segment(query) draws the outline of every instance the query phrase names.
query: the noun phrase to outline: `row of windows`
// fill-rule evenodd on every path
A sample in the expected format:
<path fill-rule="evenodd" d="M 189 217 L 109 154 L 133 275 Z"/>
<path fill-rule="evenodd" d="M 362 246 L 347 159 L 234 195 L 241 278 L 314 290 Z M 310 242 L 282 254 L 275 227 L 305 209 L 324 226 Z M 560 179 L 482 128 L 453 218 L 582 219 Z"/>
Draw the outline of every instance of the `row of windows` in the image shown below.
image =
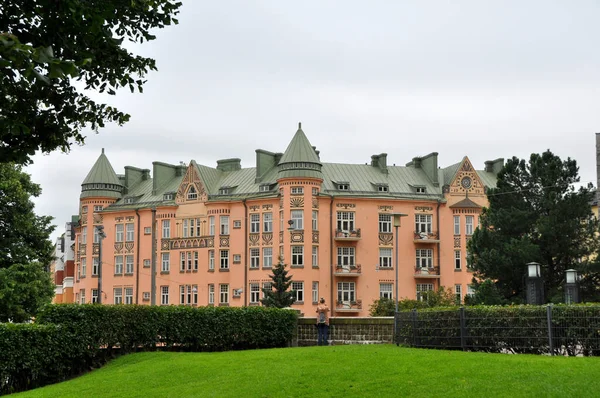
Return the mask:
<path fill-rule="evenodd" d="M 472 215 L 466 215 L 465 218 L 465 235 L 469 236 L 473 234 L 474 228 L 474 216 Z M 460 235 L 461 233 L 461 217 L 457 215 L 453 217 L 454 227 L 454 235 Z"/>
<path fill-rule="evenodd" d="M 356 282 L 337 282 L 337 302 L 356 302 Z M 198 305 L 198 284 L 179 285 L 180 305 Z M 249 304 L 258 304 L 265 295 L 262 289 L 268 290 L 272 289 L 272 282 L 264 282 L 261 287 L 259 283 L 249 283 Z M 113 304 L 133 304 L 133 287 L 114 287 L 113 292 Z M 420 301 L 426 300 L 428 292 L 434 291 L 434 283 L 418 283 L 416 287 L 416 299 Z M 291 288 L 295 295 L 296 302 L 301 303 L 305 301 L 305 289 L 304 282 L 293 280 Z M 393 283 L 379 283 L 379 298 L 393 299 Z M 230 291 L 229 284 L 219 284 L 219 304 L 229 304 Z M 170 305 L 169 286 L 160 286 L 161 298 L 161 305 Z M 317 303 L 319 296 L 319 282 L 315 281 L 312 284 L 311 298 L 313 303 Z M 215 305 L 215 284 L 208 284 L 208 304 Z M 454 291 L 458 303 L 462 302 L 463 296 L 462 284 L 455 284 Z M 81 289 L 75 301 L 81 304 L 86 304 L 86 289 Z M 96 303 L 98 298 L 98 289 L 91 289 L 91 303 Z M 467 295 L 473 295 L 474 291 L 472 285 L 467 285 Z M 144 292 L 144 300 L 149 300 L 149 292 Z"/>

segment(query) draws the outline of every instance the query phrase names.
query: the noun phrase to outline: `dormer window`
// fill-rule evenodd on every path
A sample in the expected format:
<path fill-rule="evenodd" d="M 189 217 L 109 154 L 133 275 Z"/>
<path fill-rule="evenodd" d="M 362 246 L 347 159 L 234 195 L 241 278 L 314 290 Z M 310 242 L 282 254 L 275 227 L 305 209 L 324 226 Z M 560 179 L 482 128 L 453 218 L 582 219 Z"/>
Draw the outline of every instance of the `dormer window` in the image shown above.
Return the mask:
<path fill-rule="evenodd" d="M 219 190 L 219 194 L 222 195 L 226 195 L 230 194 L 230 187 L 221 187 Z"/>
<path fill-rule="evenodd" d="M 129 198 L 125 198 L 124 201 L 125 204 L 130 204 L 134 203 L 134 198 L 132 197 L 127 197 Z"/>
<path fill-rule="evenodd" d="M 389 192 L 389 188 L 388 185 L 382 184 L 381 184 L 377 186 L 378 192 Z"/>
<path fill-rule="evenodd" d="M 337 185 L 337 189 L 343 191 L 348 191 L 349 189 L 349 183 L 343 182 L 345 183 L 338 183 Z"/>
<path fill-rule="evenodd" d="M 173 200 L 174 198 L 174 197 L 173 193 L 168 193 L 163 195 L 163 200 Z"/>
<path fill-rule="evenodd" d="M 191 185 L 187 193 L 187 200 L 195 200 L 198 198 L 198 194 L 194 186 L 192 185 Z"/>
<path fill-rule="evenodd" d="M 264 184 L 259 186 L 259 191 L 262 192 L 268 192 L 272 189 L 271 188 L 270 184 Z"/>
<path fill-rule="evenodd" d="M 416 187 L 415 190 L 416 188 L 416 193 L 419 193 L 424 194 L 426 192 L 426 188 L 424 187 Z"/>

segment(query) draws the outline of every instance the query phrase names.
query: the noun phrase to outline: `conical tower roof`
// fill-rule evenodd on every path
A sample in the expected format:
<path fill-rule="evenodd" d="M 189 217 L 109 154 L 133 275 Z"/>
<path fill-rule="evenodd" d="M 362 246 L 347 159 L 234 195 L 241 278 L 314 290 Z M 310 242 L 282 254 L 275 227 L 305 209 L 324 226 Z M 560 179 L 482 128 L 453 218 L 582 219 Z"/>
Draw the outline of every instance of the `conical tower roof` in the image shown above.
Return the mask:
<path fill-rule="evenodd" d="M 294 177 L 309 177 L 322 178 L 321 169 L 322 164 L 319 158 L 318 153 L 312 145 L 301 128 L 301 123 L 299 123 L 298 129 L 280 160 L 278 164 L 279 166 L 279 178 Z"/>
<path fill-rule="evenodd" d="M 123 187 L 116 174 L 113 168 L 105 154 L 103 148 L 101 154 L 84 180 L 82 184 L 82 189 L 81 198 L 95 196 L 120 198 Z"/>

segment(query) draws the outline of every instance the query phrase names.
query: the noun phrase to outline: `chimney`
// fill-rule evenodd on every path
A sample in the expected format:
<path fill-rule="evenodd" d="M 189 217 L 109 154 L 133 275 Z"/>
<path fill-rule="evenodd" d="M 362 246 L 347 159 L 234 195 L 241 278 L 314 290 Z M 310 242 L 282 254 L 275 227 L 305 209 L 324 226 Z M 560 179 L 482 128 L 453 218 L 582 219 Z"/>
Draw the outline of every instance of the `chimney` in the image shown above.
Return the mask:
<path fill-rule="evenodd" d="M 489 172 L 497 175 L 504 165 L 504 159 L 502 158 L 497 158 L 499 159 L 485 161 L 485 166 L 484 171 Z"/>
<path fill-rule="evenodd" d="M 231 159 L 226 159 L 218 160 L 217 163 L 217 169 L 224 172 L 234 171 L 241 170 L 241 159 L 237 158 L 229 158 Z"/>
<path fill-rule="evenodd" d="M 371 156 L 371 166 L 374 167 L 379 168 L 381 172 L 386 174 L 388 173 L 387 164 L 387 153 L 382 153 L 380 154 Z"/>

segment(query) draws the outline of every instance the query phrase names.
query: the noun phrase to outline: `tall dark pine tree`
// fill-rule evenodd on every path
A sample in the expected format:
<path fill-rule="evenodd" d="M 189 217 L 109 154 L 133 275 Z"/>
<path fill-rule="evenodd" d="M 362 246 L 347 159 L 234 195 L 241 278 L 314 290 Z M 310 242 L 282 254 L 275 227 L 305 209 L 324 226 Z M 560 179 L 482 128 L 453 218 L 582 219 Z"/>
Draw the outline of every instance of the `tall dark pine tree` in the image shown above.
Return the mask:
<path fill-rule="evenodd" d="M 0 322 L 12 321 L 21 322 L 34 315 L 44 305 L 50 301 L 54 293 L 54 286 L 47 270 L 52 259 L 53 247 L 49 237 L 54 228 L 51 224 L 52 217 L 38 216 L 34 213 L 34 205 L 30 198 L 32 196 L 40 196 L 41 188 L 30 180 L 30 176 L 22 171 L 22 167 L 13 164 L 0 162 Z"/>
<path fill-rule="evenodd" d="M 480 280 L 490 279 L 496 282 L 496 286 L 502 295 L 509 300 L 518 301 L 524 298 L 526 263 L 535 262 L 542 264 L 542 274 L 545 284 L 545 297 L 549 300 L 560 298 L 566 270 L 570 268 L 578 268 L 581 259 L 586 259 L 598 249 L 596 234 L 598 224 L 592 213 L 590 203 L 594 194 L 591 185 L 575 189 L 574 184 L 580 182 L 576 161 L 569 158 L 564 162 L 550 151 L 540 154 L 532 154 L 528 162 L 514 157 L 508 161 L 498 175 L 497 187 L 488 191 L 489 207 L 482 212 L 480 226 L 474 233 L 468 244 L 469 258 L 475 272 L 474 276 Z"/>
<path fill-rule="evenodd" d="M 274 266 L 272 275 L 269 275 L 272 281 L 272 289 L 262 289 L 264 297 L 261 302 L 264 306 L 269 307 L 283 308 L 288 307 L 296 301 L 294 292 L 290 289 L 292 282 L 291 283 L 292 276 L 288 274 L 286 266 L 280 257 L 279 263 Z"/>

